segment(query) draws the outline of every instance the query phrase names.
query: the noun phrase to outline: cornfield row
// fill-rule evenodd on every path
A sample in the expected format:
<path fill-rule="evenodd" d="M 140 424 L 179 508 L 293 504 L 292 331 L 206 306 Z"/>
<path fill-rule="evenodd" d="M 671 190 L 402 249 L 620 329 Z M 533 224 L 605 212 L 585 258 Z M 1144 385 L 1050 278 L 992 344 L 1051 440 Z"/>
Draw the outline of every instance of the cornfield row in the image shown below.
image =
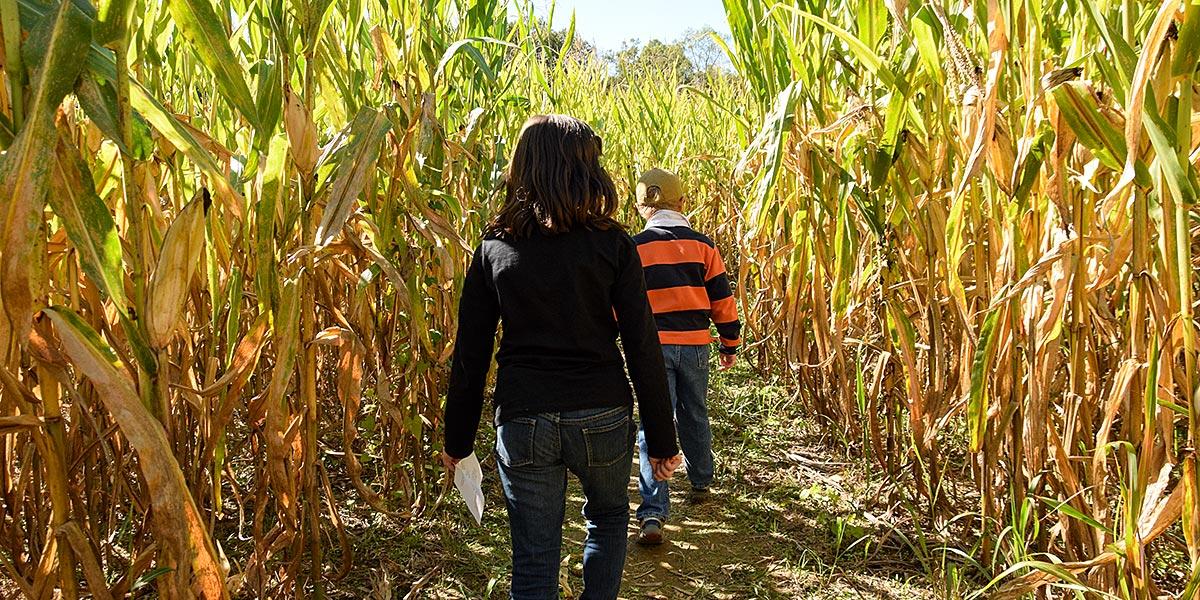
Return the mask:
<path fill-rule="evenodd" d="M 1195 461 L 1198 411 L 1195 310 L 1197 288 L 1196 68 L 1200 58 L 1200 2 L 984 0 L 970 4 L 865 0 L 769 3 L 726 0 L 734 74 L 712 73 L 700 84 L 680 86 L 677 74 L 650 71 L 616 81 L 603 61 L 574 54 L 546 44 L 547 28 L 524 6 L 515 20 L 498 0 L 99 0 L 0 0 L 5 86 L 0 86 L 0 237 L 0 509 L 0 568 L 28 598 L 121 597 L 147 585 L 163 597 L 314 596 L 357 565 L 339 507 L 350 497 L 399 520 L 436 508 L 443 486 L 433 459 L 458 283 L 488 213 L 517 127 L 531 112 L 568 112 L 589 121 L 605 139 L 605 160 L 624 193 L 644 167 L 674 167 L 690 183 L 697 225 L 718 237 L 736 277 L 755 364 L 764 373 L 786 373 L 807 403 L 881 468 L 945 547 L 939 575 L 1017 597 L 1065 584 L 1141 599 L 1163 590 L 1193 594 L 1200 583 L 1200 488 Z M 1164 556 L 1184 581 L 1154 579 Z"/>
<path fill-rule="evenodd" d="M 886 2 L 763 6 L 726 1 L 742 71 L 762 104 L 775 100 L 762 134 L 747 156 L 761 149 L 764 165 L 746 205 L 741 290 L 755 307 L 759 335 L 775 333 L 807 396 L 905 486 L 947 535 L 965 521 L 977 542 L 964 549 L 1000 580 L 986 593 L 1015 597 L 1057 583 L 1144 599 L 1173 591 L 1192 598 L 1200 582 L 1200 492 L 1195 456 L 1200 398 L 1197 394 L 1195 310 L 1200 232 L 1196 209 L 1195 74 L 1200 51 L 1200 3 L 985 1 L 961 4 Z M 955 512 L 947 482 L 966 475 L 973 484 L 977 511 Z M 1154 581 L 1155 565 L 1165 560 L 1183 581 Z"/>

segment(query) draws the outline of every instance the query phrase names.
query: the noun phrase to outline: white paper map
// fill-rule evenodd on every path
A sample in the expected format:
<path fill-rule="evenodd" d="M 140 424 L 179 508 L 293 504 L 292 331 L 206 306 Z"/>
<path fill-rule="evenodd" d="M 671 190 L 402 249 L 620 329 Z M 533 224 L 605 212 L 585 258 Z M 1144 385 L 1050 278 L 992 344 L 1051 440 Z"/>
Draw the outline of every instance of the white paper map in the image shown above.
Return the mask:
<path fill-rule="evenodd" d="M 473 453 L 459 461 L 455 468 L 454 483 L 466 502 L 468 508 L 477 523 L 481 524 L 482 515 L 484 507 L 484 497 L 482 489 L 482 472 L 480 463 L 477 456 Z"/>

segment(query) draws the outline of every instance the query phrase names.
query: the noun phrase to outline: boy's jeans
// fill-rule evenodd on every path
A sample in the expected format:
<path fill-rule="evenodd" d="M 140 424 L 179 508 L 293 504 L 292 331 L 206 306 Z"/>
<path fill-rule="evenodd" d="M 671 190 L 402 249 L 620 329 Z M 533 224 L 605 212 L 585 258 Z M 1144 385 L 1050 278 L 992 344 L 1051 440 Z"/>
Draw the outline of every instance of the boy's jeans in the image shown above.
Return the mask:
<path fill-rule="evenodd" d="M 708 488 L 712 483 L 714 472 L 711 430 L 706 403 L 709 371 L 709 347 L 697 345 L 662 345 L 680 446 L 683 454 L 689 480 L 694 488 Z M 638 520 L 652 518 L 665 522 L 669 514 L 669 492 L 668 481 L 654 481 L 643 430 L 639 430 L 638 441 L 640 456 L 639 491 L 643 501 L 637 511 Z"/>
<path fill-rule="evenodd" d="M 497 427 L 496 455 L 508 512 L 512 544 L 513 572 L 510 598 L 517 600 L 558 600 L 567 471 L 574 473 L 581 482 L 586 501 L 583 509 L 588 531 L 583 554 L 583 600 L 614 600 L 618 597 L 626 555 L 629 514 L 628 482 L 631 469 L 634 432 L 630 406 L 543 414 L 514 419 Z"/>

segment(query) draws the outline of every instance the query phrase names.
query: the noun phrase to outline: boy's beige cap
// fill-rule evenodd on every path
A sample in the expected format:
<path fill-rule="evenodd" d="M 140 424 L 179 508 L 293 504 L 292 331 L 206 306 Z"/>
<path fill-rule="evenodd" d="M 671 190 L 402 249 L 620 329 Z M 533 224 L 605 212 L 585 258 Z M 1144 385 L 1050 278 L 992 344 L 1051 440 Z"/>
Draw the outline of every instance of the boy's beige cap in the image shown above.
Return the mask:
<path fill-rule="evenodd" d="M 664 169 L 654 168 L 642 174 L 636 188 L 636 198 L 639 205 L 653 208 L 680 209 L 685 194 L 682 183 L 679 177 L 673 173 Z"/>

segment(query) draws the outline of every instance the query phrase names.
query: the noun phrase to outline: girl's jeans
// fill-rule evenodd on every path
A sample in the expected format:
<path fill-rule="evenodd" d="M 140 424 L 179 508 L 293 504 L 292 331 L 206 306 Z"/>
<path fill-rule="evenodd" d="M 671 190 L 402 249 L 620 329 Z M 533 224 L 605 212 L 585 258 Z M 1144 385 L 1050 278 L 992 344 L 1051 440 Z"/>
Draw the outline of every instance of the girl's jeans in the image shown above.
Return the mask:
<path fill-rule="evenodd" d="M 559 573 L 567 475 L 568 470 L 579 478 L 586 500 L 583 508 L 588 532 L 583 554 L 583 600 L 614 600 L 618 597 L 626 555 L 629 515 L 628 483 L 631 469 L 634 434 L 630 406 L 532 415 L 502 423 L 497 429 L 496 455 L 508 512 L 512 543 L 513 574 L 510 598 L 517 600 L 557 600 L 559 596 Z"/>
<path fill-rule="evenodd" d="M 712 435 L 706 402 L 709 373 L 709 345 L 662 345 L 679 441 L 691 485 L 695 488 L 706 489 L 711 485 L 714 474 L 714 462 L 712 448 Z M 669 482 L 654 480 L 643 431 L 639 430 L 638 439 L 640 469 L 639 488 L 642 502 L 636 513 L 639 520 L 654 519 L 666 522 L 669 512 Z"/>

